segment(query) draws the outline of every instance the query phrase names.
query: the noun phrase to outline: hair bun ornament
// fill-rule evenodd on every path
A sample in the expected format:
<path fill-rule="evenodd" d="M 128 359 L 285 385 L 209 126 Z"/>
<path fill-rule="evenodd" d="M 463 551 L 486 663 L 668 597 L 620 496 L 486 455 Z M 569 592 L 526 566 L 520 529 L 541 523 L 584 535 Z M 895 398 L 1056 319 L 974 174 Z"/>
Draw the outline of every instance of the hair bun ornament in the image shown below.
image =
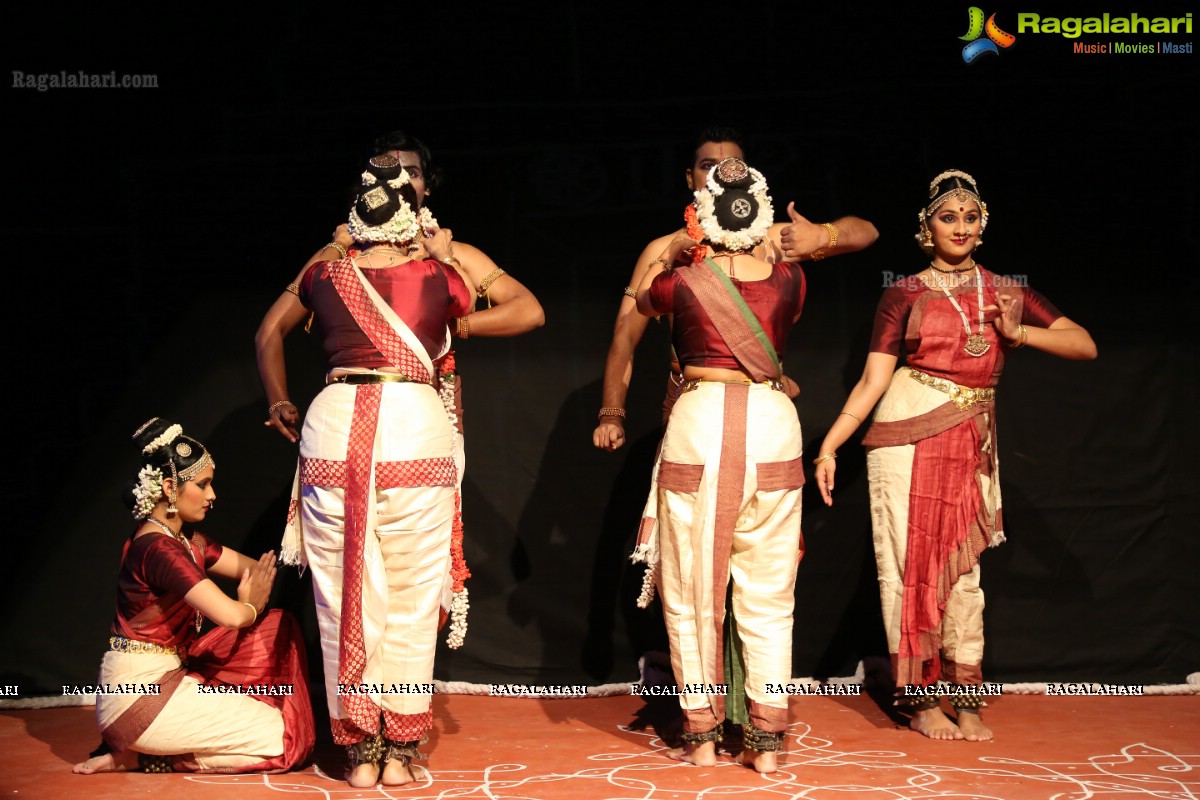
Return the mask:
<path fill-rule="evenodd" d="M 727 158 L 718 163 L 709 173 L 704 187 L 694 193 L 697 220 L 706 240 L 716 246 L 735 251 L 747 250 L 761 242 L 766 236 L 773 219 L 773 211 L 764 176 L 738 158 Z"/>
<path fill-rule="evenodd" d="M 404 168 L 398 158 L 389 154 L 381 154 L 368 159 L 368 172 L 381 181 L 390 181 L 397 178 L 404 172 Z"/>
<path fill-rule="evenodd" d="M 400 208 L 400 200 L 395 189 L 385 182 L 380 182 L 363 189 L 356 199 L 355 210 L 362 221 L 373 227 L 382 225 L 392 219 Z"/>
<path fill-rule="evenodd" d="M 131 439 L 135 441 L 152 425 L 160 419 L 157 417 L 153 417 L 141 425 L 134 433 L 131 438 Z"/>
<path fill-rule="evenodd" d="M 747 163 L 735 157 L 730 157 L 720 162 L 714 169 L 716 183 L 723 187 L 748 189 L 754 181 Z"/>

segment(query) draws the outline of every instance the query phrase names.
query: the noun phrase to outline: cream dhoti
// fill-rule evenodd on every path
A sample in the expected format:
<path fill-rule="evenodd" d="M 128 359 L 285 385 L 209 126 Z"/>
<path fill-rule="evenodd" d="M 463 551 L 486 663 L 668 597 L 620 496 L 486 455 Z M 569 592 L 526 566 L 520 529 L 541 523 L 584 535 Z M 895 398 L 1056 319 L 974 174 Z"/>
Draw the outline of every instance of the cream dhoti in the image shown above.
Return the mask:
<path fill-rule="evenodd" d="M 718 688 L 726 683 L 723 626 L 729 596 L 745 670 L 744 687 L 730 687 L 731 695 L 744 688 L 751 722 L 762 731 L 779 732 L 787 726 L 787 695 L 770 692 L 767 686 L 787 683 L 790 678 L 794 590 L 801 536 L 802 443 L 796 408 L 788 397 L 764 384 L 701 382 L 683 393 L 673 409 L 663 441 L 657 475 L 658 497 L 659 586 L 675 675 L 682 688 L 680 700 L 688 733 L 711 731 L 726 715 L 725 698 Z"/>
<path fill-rule="evenodd" d="M 928 685 L 942 678 L 958 684 L 981 684 L 984 597 L 979 585 L 979 556 L 983 550 L 1004 540 L 993 404 L 989 389 L 983 401 L 963 394 L 947 395 L 953 385 L 903 367 L 896 372 L 877 409 L 873 425 L 865 437 L 875 549 L 884 622 L 897 685 Z"/>
<path fill-rule="evenodd" d="M 455 431 L 438 394 L 431 386 L 415 382 L 326 386 L 306 413 L 301 449 L 299 510 L 305 557 L 312 571 L 328 702 L 335 742 L 348 745 L 380 732 L 396 741 L 417 741 L 432 727 L 431 692 L 439 614 L 450 565 L 450 540 L 456 505 Z"/>

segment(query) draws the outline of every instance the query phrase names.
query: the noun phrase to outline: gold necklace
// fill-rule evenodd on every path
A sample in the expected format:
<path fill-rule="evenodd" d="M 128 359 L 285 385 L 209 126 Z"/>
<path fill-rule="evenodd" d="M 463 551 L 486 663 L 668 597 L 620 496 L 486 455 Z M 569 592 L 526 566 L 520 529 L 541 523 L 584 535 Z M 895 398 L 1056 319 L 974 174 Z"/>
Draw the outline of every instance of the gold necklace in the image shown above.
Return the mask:
<path fill-rule="evenodd" d="M 182 544 L 190 555 L 195 563 L 199 566 L 195 553 L 186 537 L 182 534 L 182 530 L 177 532 L 164 522 L 152 516 L 147 516 L 145 520 L 160 528 L 165 533 Z M 195 612 L 195 626 L 198 634 L 202 628 L 203 616 L 202 612 L 197 609 Z"/>
<path fill-rule="evenodd" d="M 983 302 L 983 283 L 982 278 L 976 265 L 975 277 L 976 281 L 978 317 L 978 332 L 972 335 L 969 321 L 962 308 L 946 287 L 939 282 L 938 286 L 960 315 L 967 337 L 964 350 L 968 355 L 978 358 L 987 353 L 991 346 L 983 335 L 984 325 Z"/>

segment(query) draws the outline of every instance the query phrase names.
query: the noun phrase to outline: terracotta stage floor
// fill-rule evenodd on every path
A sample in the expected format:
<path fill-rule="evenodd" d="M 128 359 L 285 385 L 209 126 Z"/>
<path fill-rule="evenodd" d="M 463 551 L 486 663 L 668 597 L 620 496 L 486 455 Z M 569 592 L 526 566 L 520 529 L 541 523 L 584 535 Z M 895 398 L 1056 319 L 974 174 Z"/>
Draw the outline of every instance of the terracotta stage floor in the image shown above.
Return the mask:
<path fill-rule="evenodd" d="M 138 797 L 250 799 L 291 795 L 309 798 L 483 798 L 705 800 L 718 797 L 823 800 L 927 798 L 1055 798 L 1062 800 L 1149 798 L 1176 800 L 1200 797 L 1200 696 L 1099 697 L 1007 696 L 995 700 L 984 716 L 998 733 L 992 743 L 934 742 L 902 728 L 869 697 L 792 697 L 791 720 L 779 773 L 761 777 L 723 755 L 715 768 L 699 768 L 667 759 L 658 731 L 672 740 L 677 719 L 673 698 L 614 697 L 548 700 L 441 695 L 435 697 L 436 728 L 427 749 L 432 755 L 416 786 L 392 789 L 352 789 L 341 780 L 344 752 L 319 738 L 314 763 L 292 774 L 263 776 L 107 774 L 85 777 L 70 774 L 70 767 L 98 743 L 92 707 L 0 712 L 0 797 L 109 799 Z"/>

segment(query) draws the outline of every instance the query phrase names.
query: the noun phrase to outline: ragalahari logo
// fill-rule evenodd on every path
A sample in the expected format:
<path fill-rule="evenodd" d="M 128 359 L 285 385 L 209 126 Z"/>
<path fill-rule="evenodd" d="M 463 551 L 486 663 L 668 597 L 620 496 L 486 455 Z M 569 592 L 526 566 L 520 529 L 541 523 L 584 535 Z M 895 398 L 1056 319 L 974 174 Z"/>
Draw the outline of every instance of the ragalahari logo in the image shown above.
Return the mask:
<path fill-rule="evenodd" d="M 972 6 L 968 10 L 968 19 L 969 27 L 967 33 L 959 38 L 969 43 L 962 50 L 963 61 L 969 64 L 981 55 L 988 52 L 999 55 L 999 48 L 1009 48 L 1015 41 L 1016 37 L 1000 29 L 995 22 L 995 13 L 984 21 L 984 13 L 981 8 Z M 986 32 L 987 38 L 979 38 Z"/>

